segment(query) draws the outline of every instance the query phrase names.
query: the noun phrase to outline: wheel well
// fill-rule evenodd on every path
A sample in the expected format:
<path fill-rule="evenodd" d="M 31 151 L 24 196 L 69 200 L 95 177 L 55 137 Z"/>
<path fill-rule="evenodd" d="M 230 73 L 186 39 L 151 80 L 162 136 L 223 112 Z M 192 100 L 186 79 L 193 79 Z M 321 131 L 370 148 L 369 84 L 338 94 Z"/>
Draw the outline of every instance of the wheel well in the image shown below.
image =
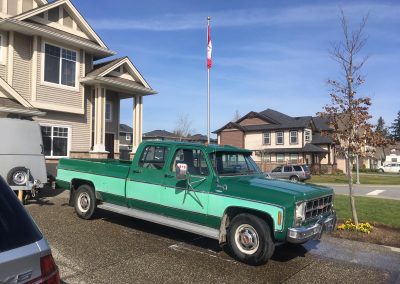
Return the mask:
<path fill-rule="evenodd" d="M 227 208 L 222 219 L 222 221 L 220 229 L 220 243 L 226 242 L 226 236 L 227 232 L 226 231 L 230 224 L 233 218 L 239 214 L 245 213 L 253 215 L 258 217 L 263 220 L 267 222 L 267 224 L 270 226 L 271 236 L 274 241 L 274 222 L 271 216 L 267 213 L 253 209 L 240 207 L 230 207 L 228 208 Z"/>
<path fill-rule="evenodd" d="M 80 186 L 85 184 L 90 185 L 93 189 L 95 188 L 93 183 L 91 181 L 80 179 L 74 179 L 72 180 L 71 181 L 71 189 L 75 190 L 74 191 L 78 189 L 79 187 Z"/>
<path fill-rule="evenodd" d="M 95 187 L 93 183 L 91 181 L 80 179 L 74 179 L 72 180 L 71 181 L 71 185 L 70 196 L 69 205 L 72 206 L 73 204 L 74 196 L 76 191 L 79 187 L 80 186 L 85 184 L 91 186 L 94 190 L 95 192 Z"/>

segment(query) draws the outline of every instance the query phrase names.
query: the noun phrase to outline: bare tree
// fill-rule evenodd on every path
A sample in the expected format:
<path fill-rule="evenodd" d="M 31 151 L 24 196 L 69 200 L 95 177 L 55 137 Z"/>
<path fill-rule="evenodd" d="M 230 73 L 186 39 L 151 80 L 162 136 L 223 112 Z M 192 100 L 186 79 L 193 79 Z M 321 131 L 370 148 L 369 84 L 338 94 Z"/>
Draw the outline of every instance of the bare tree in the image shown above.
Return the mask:
<path fill-rule="evenodd" d="M 178 117 L 176 124 L 176 126 L 173 132 L 174 132 L 174 134 L 181 138 L 186 137 L 193 131 L 192 126 L 192 122 L 189 118 L 188 115 L 182 115 Z"/>
<path fill-rule="evenodd" d="M 354 224 L 358 225 L 358 219 L 353 192 L 353 182 L 351 160 L 355 155 L 365 156 L 367 154 L 365 150 L 368 142 L 371 142 L 372 125 L 368 121 L 371 117 L 369 114 L 369 108 L 371 104 L 371 99 L 367 97 L 362 97 L 357 94 L 357 90 L 364 82 L 364 76 L 359 73 L 367 59 L 367 57 L 359 59 L 360 52 L 366 44 L 367 38 L 363 35 L 367 20 L 367 16 L 363 18 L 357 30 L 349 31 L 348 22 L 342 10 L 341 13 L 341 25 L 344 37 L 342 41 L 332 44 L 332 48 L 330 52 L 333 59 L 339 63 L 343 78 L 336 80 L 328 80 L 328 84 L 332 87 L 330 92 L 331 103 L 323 107 L 324 111 L 319 114 L 329 119 L 334 131 L 331 133 L 332 137 L 336 144 L 338 153 L 345 157 L 349 189 L 349 196 Z"/>
<path fill-rule="evenodd" d="M 233 117 L 232 121 L 235 122 L 241 118 L 241 116 L 238 110 L 236 110 Z"/>

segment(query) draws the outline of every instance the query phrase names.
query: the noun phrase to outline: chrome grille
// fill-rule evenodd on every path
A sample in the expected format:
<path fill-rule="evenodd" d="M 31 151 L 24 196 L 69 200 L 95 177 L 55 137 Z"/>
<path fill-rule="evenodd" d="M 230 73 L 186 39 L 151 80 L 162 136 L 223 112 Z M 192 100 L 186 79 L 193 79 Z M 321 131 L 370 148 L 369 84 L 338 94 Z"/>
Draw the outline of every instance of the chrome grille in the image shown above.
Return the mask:
<path fill-rule="evenodd" d="M 308 219 L 316 217 L 324 213 L 329 212 L 331 211 L 332 207 L 332 195 L 328 196 L 327 196 L 320 198 L 311 200 L 306 202 L 306 219 Z"/>

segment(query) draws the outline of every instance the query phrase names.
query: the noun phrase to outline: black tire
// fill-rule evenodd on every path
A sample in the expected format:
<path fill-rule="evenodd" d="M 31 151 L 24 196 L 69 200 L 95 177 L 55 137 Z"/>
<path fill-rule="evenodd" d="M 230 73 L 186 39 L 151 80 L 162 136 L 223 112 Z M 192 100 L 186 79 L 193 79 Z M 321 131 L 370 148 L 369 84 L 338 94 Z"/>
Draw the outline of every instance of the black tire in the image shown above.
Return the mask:
<path fill-rule="evenodd" d="M 384 173 L 384 170 L 382 169 L 378 169 L 379 174 L 380 173 Z"/>
<path fill-rule="evenodd" d="M 271 230 L 267 222 L 260 218 L 251 214 L 243 213 L 234 217 L 231 224 L 228 229 L 228 239 L 227 237 L 228 244 L 235 257 L 240 261 L 250 265 L 260 265 L 266 263 L 273 255 L 275 247 L 271 234 Z"/>
<path fill-rule="evenodd" d="M 97 201 L 95 196 L 94 189 L 89 185 L 86 184 L 79 186 L 77 190 L 74 194 L 74 206 L 76 214 L 81 218 L 87 220 L 91 218 L 94 214 L 96 210 L 97 205 Z"/>
<path fill-rule="evenodd" d="M 28 169 L 27 169 L 24 167 L 15 167 L 8 172 L 7 177 L 7 181 L 9 185 L 14 186 L 25 186 L 30 179 L 30 178 L 28 175 Z"/>
<path fill-rule="evenodd" d="M 291 176 L 290 179 L 290 181 L 297 181 L 295 182 L 299 181 L 299 178 L 296 176 Z"/>

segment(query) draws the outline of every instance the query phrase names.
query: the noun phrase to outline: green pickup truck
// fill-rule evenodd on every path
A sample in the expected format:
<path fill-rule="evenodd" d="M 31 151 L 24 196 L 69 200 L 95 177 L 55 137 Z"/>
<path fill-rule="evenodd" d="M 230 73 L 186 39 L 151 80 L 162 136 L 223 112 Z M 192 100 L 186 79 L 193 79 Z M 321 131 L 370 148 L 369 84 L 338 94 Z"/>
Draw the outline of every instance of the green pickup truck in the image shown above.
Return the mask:
<path fill-rule="evenodd" d="M 248 264 L 257 265 L 264 263 L 272 256 L 277 243 L 288 242 L 300 244 L 312 239 L 319 238 L 323 231 L 330 231 L 334 228 L 336 217 L 333 207 L 333 190 L 325 187 L 272 179 L 262 173 L 251 157 L 251 151 L 230 146 L 205 145 L 166 141 L 151 141 L 140 144 L 133 161 L 81 159 L 61 159 L 58 166 L 57 183 L 59 187 L 70 190 L 70 204 L 74 206 L 78 216 L 84 219 L 90 219 L 98 208 L 111 211 L 190 232 L 218 240 L 220 244 L 227 243 L 237 259 Z"/>

